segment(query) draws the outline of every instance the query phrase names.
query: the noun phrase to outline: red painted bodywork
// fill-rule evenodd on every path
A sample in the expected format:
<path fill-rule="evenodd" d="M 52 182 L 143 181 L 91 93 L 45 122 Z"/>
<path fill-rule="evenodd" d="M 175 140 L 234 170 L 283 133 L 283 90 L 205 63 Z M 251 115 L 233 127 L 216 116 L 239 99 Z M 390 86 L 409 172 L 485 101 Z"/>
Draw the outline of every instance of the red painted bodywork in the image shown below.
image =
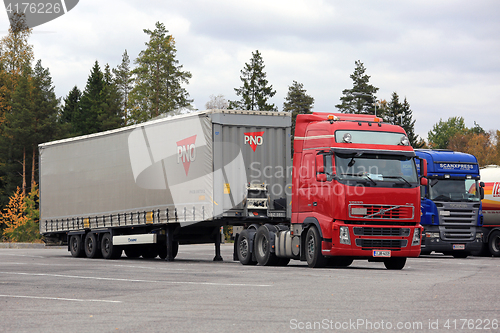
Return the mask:
<path fill-rule="evenodd" d="M 339 120 L 329 121 L 327 113 L 315 113 L 307 115 L 298 115 L 296 120 L 293 163 L 292 210 L 292 223 L 302 223 L 316 219 L 319 223 L 323 239 L 322 254 L 328 256 L 349 256 L 361 258 L 371 258 L 373 250 L 391 250 L 392 257 L 417 257 L 420 253 L 420 245 L 411 246 L 415 228 L 422 230 L 420 223 L 420 189 L 418 185 L 407 187 L 377 187 L 349 186 L 335 180 L 327 181 L 318 181 L 314 175 L 317 153 L 335 148 L 383 151 L 388 153 L 413 152 L 412 146 L 341 143 L 336 143 L 334 135 L 336 130 L 361 130 L 400 133 L 407 135 L 401 127 L 384 123 L 380 126 L 373 115 L 331 114 Z M 387 217 L 374 220 L 349 216 L 349 205 L 354 206 L 361 203 L 365 206 L 384 207 L 402 206 L 400 210 L 404 219 L 391 219 L 389 209 Z M 366 236 L 354 235 L 353 227 L 371 228 L 410 228 L 409 236 Z M 393 240 L 398 239 L 407 239 L 407 246 L 400 249 L 378 247 L 374 248 L 363 248 L 356 245 L 357 238 Z M 339 244 L 339 226 L 349 226 L 351 245 Z"/>

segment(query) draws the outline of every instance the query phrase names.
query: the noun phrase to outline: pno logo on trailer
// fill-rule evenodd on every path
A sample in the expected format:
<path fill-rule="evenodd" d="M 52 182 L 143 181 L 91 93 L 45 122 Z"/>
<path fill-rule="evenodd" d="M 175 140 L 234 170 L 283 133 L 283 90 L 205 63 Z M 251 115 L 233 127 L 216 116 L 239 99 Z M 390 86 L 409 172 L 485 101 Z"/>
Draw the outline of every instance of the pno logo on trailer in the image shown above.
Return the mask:
<path fill-rule="evenodd" d="M 263 135 L 266 131 L 263 131 L 259 132 L 252 132 L 244 133 L 244 145 L 249 144 L 250 146 L 253 150 L 255 153 L 257 146 L 263 145 Z"/>
<path fill-rule="evenodd" d="M 178 164 L 182 161 L 187 177 L 189 171 L 190 163 L 196 159 L 196 148 L 195 143 L 196 139 L 196 135 L 190 137 L 177 142 L 177 162 Z"/>

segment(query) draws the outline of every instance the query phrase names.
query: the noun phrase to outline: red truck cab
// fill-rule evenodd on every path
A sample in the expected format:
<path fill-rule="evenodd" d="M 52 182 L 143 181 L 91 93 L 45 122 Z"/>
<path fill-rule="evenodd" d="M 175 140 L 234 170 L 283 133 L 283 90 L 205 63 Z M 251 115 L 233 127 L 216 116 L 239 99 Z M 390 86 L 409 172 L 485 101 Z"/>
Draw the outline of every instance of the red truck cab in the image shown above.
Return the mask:
<path fill-rule="evenodd" d="M 399 126 L 383 123 L 380 118 L 368 115 L 317 113 L 297 116 L 294 142 L 291 232 L 296 235 L 301 232 L 301 259 L 306 260 L 312 268 L 326 265 L 349 266 L 354 259 L 367 259 L 371 261 L 382 261 L 388 269 L 400 269 L 404 267 L 407 257 L 418 257 L 420 253 L 421 236 L 420 215 L 420 185 L 415 162 L 415 154 L 403 129 Z"/>

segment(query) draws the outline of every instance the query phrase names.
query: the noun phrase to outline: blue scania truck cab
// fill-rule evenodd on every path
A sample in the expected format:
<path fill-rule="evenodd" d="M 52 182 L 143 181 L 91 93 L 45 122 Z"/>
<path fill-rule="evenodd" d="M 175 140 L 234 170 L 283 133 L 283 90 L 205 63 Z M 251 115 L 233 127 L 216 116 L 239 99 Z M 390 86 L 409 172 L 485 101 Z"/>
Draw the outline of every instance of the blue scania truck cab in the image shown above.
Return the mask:
<path fill-rule="evenodd" d="M 427 161 L 427 171 L 428 185 L 421 187 L 422 198 L 421 203 L 421 224 L 424 228 L 421 249 L 421 254 L 426 255 L 433 251 L 442 253 L 446 255 L 452 255 L 456 258 L 465 258 L 473 252 L 481 249 L 483 234 L 481 230 L 482 223 L 481 194 L 483 190 L 480 186 L 479 166 L 475 156 L 468 154 L 446 150 L 415 149 L 415 153 L 418 157 Z"/>

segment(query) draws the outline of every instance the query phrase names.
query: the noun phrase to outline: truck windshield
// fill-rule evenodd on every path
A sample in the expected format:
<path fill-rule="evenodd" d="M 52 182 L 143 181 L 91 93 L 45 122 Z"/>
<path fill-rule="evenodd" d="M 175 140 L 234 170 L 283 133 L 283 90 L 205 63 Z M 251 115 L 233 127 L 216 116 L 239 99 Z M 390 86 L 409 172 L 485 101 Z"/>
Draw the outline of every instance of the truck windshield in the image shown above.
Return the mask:
<path fill-rule="evenodd" d="M 480 199 L 477 180 L 469 179 L 434 179 L 430 182 L 429 191 L 429 199 L 437 201 L 453 201 L 466 202 L 473 201 L 478 202 Z"/>
<path fill-rule="evenodd" d="M 360 153 L 346 154 L 339 153 L 335 155 L 335 162 L 336 174 L 339 180 L 343 180 L 361 182 L 367 183 L 368 182 L 372 185 L 376 185 L 380 182 L 387 182 L 398 183 L 404 186 L 411 186 L 418 181 L 418 178 L 415 165 L 413 158 L 409 156 L 386 154 L 364 154 Z"/>

